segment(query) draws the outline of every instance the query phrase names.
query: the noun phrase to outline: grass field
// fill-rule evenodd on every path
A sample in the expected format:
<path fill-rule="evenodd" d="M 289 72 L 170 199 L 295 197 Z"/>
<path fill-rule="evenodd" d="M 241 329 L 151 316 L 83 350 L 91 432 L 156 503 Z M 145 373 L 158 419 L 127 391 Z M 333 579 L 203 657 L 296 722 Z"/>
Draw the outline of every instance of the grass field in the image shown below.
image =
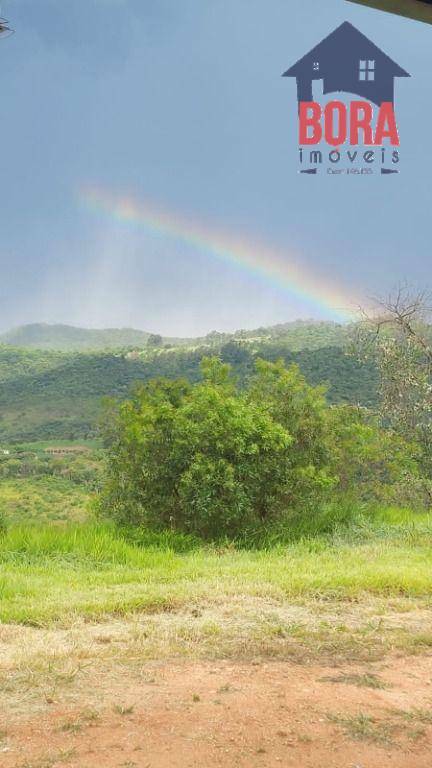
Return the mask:
<path fill-rule="evenodd" d="M 68 625 L 79 617 L 92 618 L 143 611 L 177 610 L 200 601 L 216 604 L 237 596 L 283 601 L 326 600 L 358 601 L 368 595 L 387 599 L 397 597 L 428 599 L 432 592 L 432 537 L 427 518 L 417 523 L 411 522 L 376 527 L 375 531 L 357 533 L 352 540 L 308 540 L 268 550 L 237 551 L 231 547 L 217 548 L 194 547 L 185 552 L 174 552 L 176 543 L 184 547 L 183 539 L 150 539 L 145 546 L 131 544 L 111 527 L 88 524 L 64 527 L 42 526 L 14 526 L 0 540 L 0 619 L 5 622 L 46 625 L 56 621 Z"/>

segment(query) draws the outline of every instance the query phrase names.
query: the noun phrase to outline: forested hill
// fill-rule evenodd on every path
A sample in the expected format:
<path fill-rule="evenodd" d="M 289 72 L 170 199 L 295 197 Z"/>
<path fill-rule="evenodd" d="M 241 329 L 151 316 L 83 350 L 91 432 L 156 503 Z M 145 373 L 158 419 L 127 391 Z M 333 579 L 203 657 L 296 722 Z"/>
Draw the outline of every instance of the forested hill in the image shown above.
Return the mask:
<path fill-rule="evenodd" d="M 360 365 L 346 353 L 342 345 L 319 346 L 319 338 L 312 339 L 306 330 L 307 340 L 311 348 L 297 349 L 302 344 L 297 336 L 293 344 L 291 328 L 288 335 L 283 331 L 255 339 L 231 340 L 227 342 L 214 339 L 211 345 L 110 352 L 72 353 L 15 348 L 5 345 L 0 347 L 0 447 L 9 442 L 49 439 L 80 439 L 95 436 L 102 396 L 126 397 L 135 382 L 160 376 L 185 377 L 193 381 L 199 378 L 199 365 L 203 355 L 218 354 L 223 360 L 231 363 L 241 384 L 251 375 L 256 357 L 275 360 L 281 357 L 287 362 L 297 362 L 311 384 L 329 383 L 328 397 L 331 402 L 349 402 L 371 405 L 376 401 L 377 379 L 374 369 L 370 366 Z M 306 332 L 303 326 L 299 334 Z"/>
<path fill-rule="evenodd" d="M 80 328 L 67 325 L 53 325 L 38 323 L 18 327 L 0 335 L 0 344 L 9 345 L 19 347 L 66 351 L 100 350 L 121 348 L 131 346 L 146 346 L 150 334 L 146 332 L 127 328 L 121 329 L 107 329 L 99 330 Z"/>
<path fill-rule="evenodd" d="M 0 344 L 23 348 L 70 352 L 75 351 L 111 351 L 121 349 L 139 349 L 178 346 L 192 347 L 221 345 L 230 341 L 281 340 L 293 351 L 304 349 L 316 349 L 327 346 L 344 346 L 349 327 L 329 322 L 296 321 L 267 328 L 260 328 L 253 330 L 241 330 L 230 334 L 213 331 L 203 337 L 191 338 L 180 338 L 166 337 L 145 331 L 128 328 L 114 329 L 88 329 L 65 325 L 53 325 L 41 323 L 21 326 L 0 335 Z"/>

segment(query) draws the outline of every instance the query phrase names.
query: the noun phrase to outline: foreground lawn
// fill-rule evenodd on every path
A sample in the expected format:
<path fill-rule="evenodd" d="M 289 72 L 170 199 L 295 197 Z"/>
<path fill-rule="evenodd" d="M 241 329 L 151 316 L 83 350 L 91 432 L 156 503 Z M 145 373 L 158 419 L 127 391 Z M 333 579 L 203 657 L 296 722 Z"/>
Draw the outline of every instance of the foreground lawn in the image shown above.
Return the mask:
<path fill-rule="evenodd" d="M 57 622 L 67 625 L 79 618 L 96 619 L 104 616 L 176 610 L 200 601 L 217 604 L 242 596 L 276 601 L 314 599 L 357 600 L 363 596 L 429 598 L 432 592 L 432 551 L 430 534 L 409 525 L 394 527 L 393 532 L 384 530 L 355 542 L 306 541 L 265 551 L 238 551 L 234 549 L 198 548 L 179 554 L 167 545 L 137 546 L 130 544 L 111 528 L 82 525 L 62 528 L 29 526 L 13 528 L 0 539 L 0 622 L 47 626 Z"/>

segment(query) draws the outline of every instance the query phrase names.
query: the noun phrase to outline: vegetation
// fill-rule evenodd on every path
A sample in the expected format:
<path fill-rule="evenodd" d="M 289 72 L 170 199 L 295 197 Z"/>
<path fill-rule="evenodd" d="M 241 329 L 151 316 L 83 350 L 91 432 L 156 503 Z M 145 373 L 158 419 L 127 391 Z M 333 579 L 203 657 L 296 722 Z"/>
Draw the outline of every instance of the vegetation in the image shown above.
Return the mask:
<path fill-rule="evenodd" d="M 108 469 L 101 502 L 102 513 L 121 524 L 148 526 L 157 530 L 170 528 L 212 539 L 226 536 L 232 538 L 276 525 L 286 529 L 293 525 L 298 517 L 309 518 L 319 515 L 324 504 L 332 501 L 340 505 L 344 496 L 363 500 L 392 491 L 409 477 L 415 480 L 419 473 L 411 445 L 384 432 L 358 408 L 330 407 L 325 401 L 323 388 L 310 387 L 296 366 L 257 361 L 255 374 L 244 389 L 236 389 L 230 366 L 215 358 L 205 358 L 202 362 L 203 381 L 191 386 L 185 381 L 158 380 L 138 388 L 133 399 L 116 408 L 112 403 L 106 414 L 105 438 L 109 449 Z"/>
<path fill-rule="evenodd" d="M 68 352 L 0 346 L 0 446 L 14 442 L 67 439 L 72 440 L 90 439 L 96 435 L 101 399 L 106 396 L 124 398 L 130 395 L 134 383 L 160 377 L 185 378 L 192 382 L 199 380 L 201 360 L 210 353 L 231 364 L 241 385 L 245 385 L 252 374 L 258 357 L 271 361 L 282 359 L 288 364 L 295 362 L 312 385 L 328 383 L 328 401 L 334 403 L 352 403 L 370 407 L 377 403 L 378 378 L 373 361 L 360 363 L 346 353 L 347 330 L 335 325 L 323 324 L 295 324 L 277 329 L 261 329 L 257 336 L 239 334 L 229 340 L 222 334 L 213 334 L 196 345 L 131 348 L 107 352 Z"/>
<path fill-rule="evenodd" d="M 90 490 L 96 490 L 99 482 L 99 472 L 103 458 L 103 454 L 97 442 L 71 443 L 64 441 L 52 443 L 43 443 L 45 442 L 15 445 L 5 452 L 0 453 L 0 479 L 48 478 L 52 477 L 69 480 L 76 485 L 85 486 Z"/>
<path fill-rule="evenodd" d="M 379 312 L 358 327 L 357 334 L 360 352 L 367 359 L 372 359 L 379 373 L 379 409 L 381 420 L 393 433 L 411 441 L 417 445 L 417 456 L 422 469 L 424 492 L 432 503 L 432 334 L 429 322 L 432 317 L 432 307 L 426 293 L 413 294 L 405 287 L 401 287 L 396 294 L 379 304 Z"/>
<path fill-rule="evenodd" d="M 346 338 L 342 346 L 291 351 L 283 328 L 258 338 L 219 339 L 215 333 L 200 348 L 151 348 L 113 353 L 70 353 L 2 348 L 0 403 L 3 434 L 13 437 L 0 451 L 0 620 L 34 624 L 73 623 L 77 618 L 186 607 L 192 602 L 233 600 L 239 594 L 248 599 L 284 601 L 380 598 L 428 600 L 431 589 L 432 524 L 423 487 L 427 474 L 426 452 L 416 427 L 406 431 L 392 415 L 384 393 L 386 370 L 378 353 L 361 365 L 346 354 Z M 75 441 L 81 430 L 94 435 L 98 402 L 104 393 L 117 396 L 105 404 L 104 449 L 96 441 Z M 352 376 L 341 373 L 356 370 L 356 387 L 376 406 L 373 411 L 357 405 Z M 389 645 L 432 643 L 408 632 L 402 639 L 389 638 Z M 325 392 L 324 360 L 334 373 L 335 381 Z M 111 520 L 94 522 L 94 497 L 99 493 L 98 512 Z M 372 398 L 370 383 L 381 389 L 381 401 Z M 39 442 L 23 443 L 24 434 L 39 437 Z M 64 441 L 51 436 L 58 429 Z M 405 339 L 395 337 L 402 350 Z"/>
<path fill-rule="evenodd" d="M 180 608 L 202 600 L 215 602 L 238 596 L 259 596 L 277 601 L 317 598 L 361 599 L 366 594 L 386 597 L 428 597 L 432 587 L 432 530 L 430 518 L 424 516 L 416 521 L 409 515 L 405 525 L 393 526 L 385 519 L 379 522 L 359 518 L 355 526 L 331 537 L 254 550 L 208 548 L 190 541 L 187 547 L 184 538 L 175 534 L 149 537 L 145 545 L 133 543 L 112 527 L 91 525 L 60 527 L 13 527 L 0 540 L 0 558 L 2 573 L 0 581 L 0 621 L 44 625 L 54 621 L 73 622 L 78 615 L 90 618 L 106 615 Z"/>
<path fill-rule="evenodd" d="M 49 443 L 19 444 L 0 454 L 0 518 L 5 526 L 21 523 L 43 524 L 49 522 L 84 522 L 90 514 L 91 501 L 100 483 L 101 470 L 104 454 L 97 443 L 80 444 L 63 442 Z"/>
<path fill-rule="evenodd" d="M 52 325 L 43 323 L 27 325 L 15 328 L 0 336 L 0 344 L 43 350 L 54 350 L 62 352 L 108 350 L 131 348 L 143 348 L 148 344 L 152 346 L 159 346 L 163 343 L 190 347 L 205 346 L 220 346 L 228 341 L 239 340 L 247 341 L 259 339 L 267 340 L 284 338 L 293 351 L 304 349 L 316 349 L 328 346 L 342 346 L 347 342 L 348 328 L 335 323 L 320 322 L 296 321 L 294 322 L 248 331 L 241 330 L 231 334 L 212 331 L 206 336 L 193 339 L 171 338 L 164 338 L 160 335 L 128 328 L 98 330 L 81 328 L 65 325 Z"/>
<path fill-rule="evenodd" d="M 98 330 L 79 328 L 66 325 L 52 325 L 41 323 L 22 326 L 0 335 L 0 344 L 43 350 L 72 351 L 101 350 L 120 348 L 132 345 L 145 345 L 149 336 L 147 332 L 130 329 L 112 329 Z"/>
<path fill-rule="evenodd" d="M 25 478 L 9 480 L 1 480 L 0 485 L 0 520 L 3 520 L 3 525 L 26 524 L 33 523 L 39 525 L 51 522 L 59 523 L 78 522 L 84 521 L 88 516 L 91 494 L 86 488 L 68 480 L 55 477 Z"/>

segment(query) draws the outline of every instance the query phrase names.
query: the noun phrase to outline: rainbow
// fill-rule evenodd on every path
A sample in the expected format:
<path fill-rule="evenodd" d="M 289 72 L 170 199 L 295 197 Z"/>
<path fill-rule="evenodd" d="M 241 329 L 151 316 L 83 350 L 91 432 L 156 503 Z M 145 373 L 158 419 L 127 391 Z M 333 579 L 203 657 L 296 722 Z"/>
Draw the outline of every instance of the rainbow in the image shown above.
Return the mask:
<path fill-rule="evenodd" d="M 280 251 L 265 244 L 248 241 L 242 237 L 214 230 L 202 223 L 160 208 L 152 203 L 138 200 L 131 196 L 116 195 L 96 187 L 86 187 L 79 191 L 79 201 L 89 210 L 104 214 L 117 221 L 142 226 L 148 231 L 162 235 L 205 252 L 210 256 L 265 280 L 291 296 L 313 305 L 318 313 L 342 322 L 354 319 L 361 301 L 333 281 L 323 281 L 304 266 L 297 255 Z"/>

